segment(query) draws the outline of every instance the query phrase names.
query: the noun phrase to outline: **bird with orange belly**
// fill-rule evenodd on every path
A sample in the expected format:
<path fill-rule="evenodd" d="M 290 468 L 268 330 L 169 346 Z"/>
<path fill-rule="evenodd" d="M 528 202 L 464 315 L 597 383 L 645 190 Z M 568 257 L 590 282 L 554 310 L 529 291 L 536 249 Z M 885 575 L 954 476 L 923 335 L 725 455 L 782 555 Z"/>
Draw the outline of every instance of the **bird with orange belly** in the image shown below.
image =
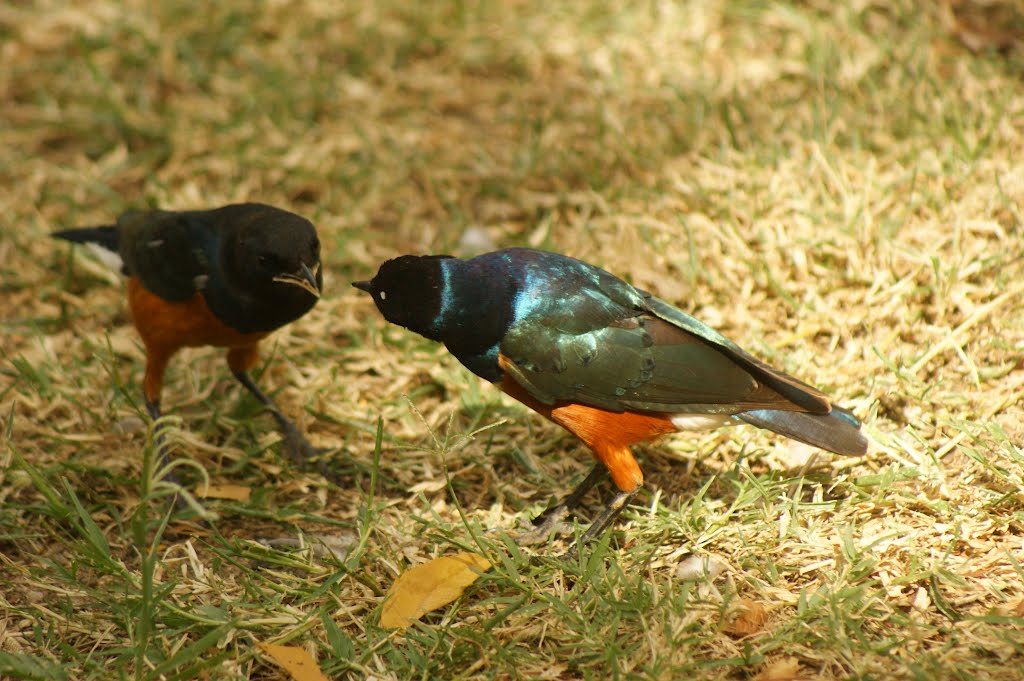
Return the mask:
<path fill-rule="evenodd" d="M 200 211 L 138 211 L 122 214 L 115 224 L 58 231 L 51 236 L 90 246 L 104 262 L 128 276 L 127 289 L 129 308 L 147 354 L 143 387 L 146 409 L 154 420 L 161 416 L 160 402 L 166 368 L 172 356 L 184 347 L 214 346 L 227 348 L 227 363 L 235 378 L 270 411 L 282 432 L 288 455 L 301 463 L 316 453 L 301 432 L 255 384 L 248 373 L 258 361 L 258 345 L 266 335 L 306 314 L 320 298 L 322 286 L 319 239 L 313 224 L 292 212 L 261 204 L 247 203 Z"/>
<path fill-rule="evenodd" d="M 585 532 L 581 540 L 593 539 L 605 530 L 642 487 L 643 475 L 629 448 L 633 445 L 669 433 L 747 423 L 835 453 L 860 456 L 868 449 L 857 418 L 816 389 L 763 363 L 711 328 L 673 306 L 593 265 L 555 253 L 516 248 L 487 253 L 465 261 L 448 256 L 404 256 L 384 262 L 373 279 L 352 284 L 370 294 L 385 319 L 441 343 L 472 372 L 498 385 L 507 394 L 579 437 L 591 450 L 598 463 L 581 484 L 543 518 L 539 528 L 545 533 L 579 502 L 607 471 L 619 492 Z"/>

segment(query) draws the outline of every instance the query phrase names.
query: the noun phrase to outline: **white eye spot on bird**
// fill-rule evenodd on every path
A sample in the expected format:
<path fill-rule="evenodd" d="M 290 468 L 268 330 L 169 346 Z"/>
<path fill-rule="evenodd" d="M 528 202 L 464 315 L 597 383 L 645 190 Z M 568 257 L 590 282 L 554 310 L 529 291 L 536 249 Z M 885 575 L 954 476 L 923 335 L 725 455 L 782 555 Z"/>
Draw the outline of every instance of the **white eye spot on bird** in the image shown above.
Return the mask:
<path fill-rule="evenodd" d="M 382 301 L 386 299 L 386 292 L 384 291 L 380 291 L 379 294 L 379 296 Z"/>
<path fill-rule="evenodd" d="M 149 241 L 147 245 L 151 248 L 158 248 L 164 244 L 164 239 L 157 239 Z"/>

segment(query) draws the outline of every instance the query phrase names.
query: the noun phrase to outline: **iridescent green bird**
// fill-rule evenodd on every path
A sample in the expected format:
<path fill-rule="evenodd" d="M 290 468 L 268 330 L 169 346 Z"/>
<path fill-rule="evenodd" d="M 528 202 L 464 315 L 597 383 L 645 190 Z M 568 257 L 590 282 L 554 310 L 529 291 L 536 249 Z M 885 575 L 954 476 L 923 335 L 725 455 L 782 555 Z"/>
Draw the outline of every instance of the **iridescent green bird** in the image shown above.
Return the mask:
<path fill-rule="evenodd" d="M 668 303 L 638 289 L 598 267 L 559 254 L 527 249 L 505 249 L 465 260 L 444 256 L 403 256 L 383 263 L 374 279 L 353 284 L 370 295 L 385 319 L 441 343 L 471 371 L 499 386 L 506 393 L 573 433 L 590 448 L 599 462 L 579 487 L 545 517 L 544 529 L 562 517 L 607 471 L 620 492 L 584 534 L 586 540 L 603 532 L 640 489 L 644 477 L 630 450 L 631 445 L 671 432 L 708 429 L 726 425 L 751 424 L 835 453 L 860 456 L 868 449 L 857 418 L 820 391 L 760 361 L 711 328 Z"/>

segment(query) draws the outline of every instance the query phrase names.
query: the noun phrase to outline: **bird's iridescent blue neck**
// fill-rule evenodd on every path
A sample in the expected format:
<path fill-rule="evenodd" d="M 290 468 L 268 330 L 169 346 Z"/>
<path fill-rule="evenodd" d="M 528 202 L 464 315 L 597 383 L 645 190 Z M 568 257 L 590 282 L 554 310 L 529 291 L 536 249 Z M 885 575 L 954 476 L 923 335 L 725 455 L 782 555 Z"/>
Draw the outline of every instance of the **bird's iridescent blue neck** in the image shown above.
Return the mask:
<path fill-rule="evenodd" d="M 501 372 L 498 363 L 498 345 L 514 318 L 513 305 L 518 293 L 515 278 L 494 277 L 487 264 L 476 259 L 465 261 L 453 258 L 439 261 L 441 272 L 440 302 L 437 314 L 428 334 L 443 342 L 454 355 L 473 372 L 489 380 L 500 380 Z"/>
<path fill-rule="evenodd" d="M 452 271 L 456 264 L 461 265 L 462 261 L 454 259 L 439 261 L 439 268 L 441 277 L 440 298 L 438 312 L 430 331 L 438 336 L 442 335 L 447 319 L 458 314 L 458 310 L 452 283 Z"/>

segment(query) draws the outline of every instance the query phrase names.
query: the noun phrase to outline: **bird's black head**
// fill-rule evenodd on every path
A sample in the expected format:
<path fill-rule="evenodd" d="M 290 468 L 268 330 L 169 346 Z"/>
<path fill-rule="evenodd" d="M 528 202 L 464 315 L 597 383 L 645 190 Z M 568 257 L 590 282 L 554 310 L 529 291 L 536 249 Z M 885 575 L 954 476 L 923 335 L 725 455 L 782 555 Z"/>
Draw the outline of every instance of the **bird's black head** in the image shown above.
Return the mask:
<path fill-rule="evenodd" d="M 224 263 L 230 277 L 243 285 L 246 290 L 279 300 L 304 301 L 311 307 L 320 296 L 323 284 L 320 256 L 320 243 L 315 228 L 311 222 L 293 213 L 266 205 L 249 203 L 228 206 L 218 210 L 219 216 L 230 227 L 223 254 Z"/>
<path fill-rule="evenodd" d="M 389 322 L 402 326 L 433 340 L 441 340 L 436 334 L 435 323 L 442 308 L 445 289 L 441 263 L 452 256 L 416 256 L 406 255 L 384 262 L 380 267 L 376 276 L 370 281 L 353 282 L 353 286 L 370 294 L 380 312 Z"/>

